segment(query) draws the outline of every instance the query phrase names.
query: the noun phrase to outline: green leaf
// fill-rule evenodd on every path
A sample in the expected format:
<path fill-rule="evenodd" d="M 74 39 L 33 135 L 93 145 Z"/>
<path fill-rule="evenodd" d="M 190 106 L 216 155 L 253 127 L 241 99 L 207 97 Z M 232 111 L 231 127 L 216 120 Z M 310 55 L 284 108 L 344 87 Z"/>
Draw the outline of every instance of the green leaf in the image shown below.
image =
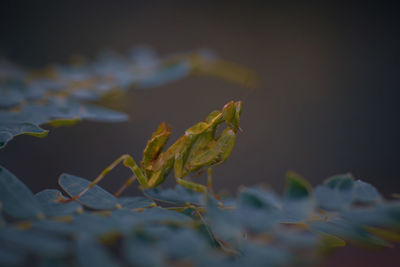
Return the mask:
<path fill-rule="evenodd" d="M 368 204 L 369 203 L 376 203 L 382 201 L 383 198 L 382 198 L 381 194 L 377 191 L 375 187 L 368 183 L 364 182 L 360 180 L 356 180 L 354 184 L 354 201 L 355 201 Z"/>
<path fill-rule="evenodd" d="M 240 220 L 239 213 L 234 210 L 228 210 L 222 209 L 218 206 L 218 202 L 212 198 L 208 198 L 206 208 L 207 212 L 206 219 L 213 233 L 227 242 L 234 247 L 237 247 L 244 237 L 244 230 Z"/>
<path fill-rule="evenodd" d="M 352 209 L 343 211 L 339 215 L 348 222 L 358 225 L 367 226 L 373 226 L 395 228 L 400 228 L 400 202 L 392 202 L 390 203 L 384 203 L 378 204 L 374 206 L 357 208 Z"/>
<path fill-rule="evenodd" d="M 173 188 L 164 189 L 161 187 L 159 187 L 152 189 L 143 190 L 143 193 L 148 197 L 160 201 L 173 204 L 184 204 L 189 203 L 198 205 L 202 204 L 204 198 L 204 194 L 198 193 L 192 190 L 187 189 L 179 185 L 175 186 L 177 187 Z"/>
<path fill-rule="evenodd" d="M 139 83 L 139 87 L 146 88 L 156 87 L 182 78 L 188 75 L 190 71 L 190 65 L 186 62 L 178 62 L 178 63 L 159 69 L 149 75 L 143 77 Z"/>
<path fill-rule="evenodd" d="M 303 221 L 312 213 L 314 206 L 310 198 L 292 199 L 286 197 L 281 199 L 274 193 L 268 190 L 252 187 L 254 188 L 246 188 L 240 192 L 238 200 L 238 211 L 240 220 L 245 227 L 254 232 L 260 232 L 269 231 L 279 223 L 294 223 Z"/>
<path fill-rule="evenodd" d="M 79 212 L 83 210 L 81 206 L 78 202 L 63 203 L 58 200 L 66 199 L 59 190 L 51 189 L 46 189 L 34 195 L 40 204 L 46 216 L 63 216 L 68 215 Z"/>
<path fill-rule="evenodd" d="M 292 256 L 288 252 L 283 249 L 278 248 L 262 244 L 258 244 L 253 242 L 245 242 L 241 247 L 242 256 L 237 260 L 233 266 L 287 266 L 291 261 Z"/>
<path fill-rule="evenodd" d="M 74 252 L 76 263 L 77 266 L 88 267 L 94 267 L 92 266 L 101 267 L 113 267 L 122 266 L 108 251 L 91 237 L 86 235 L 80 235 L 77 240 Z"/>
<path fill-rule="evenodd" d="M 129 263 L 133 266 L 144 267 L 156 267 L 165 265 L 164 260 L 162 254 L 152 243 L 143 241 L 144 240 L 138 240 L 134 238 L 130 238 L 125 242 L 123 250 L 124 256 Z"/>
<path fill-rule="evenodd" d="M 85 233 L 88 235 L 97 235 L 106 234 L 112 232 L 119 232 L 121 228 L 121 223 L 117 221 L 114 217 L 110 216 L 105 216 L 92 213 L 86 213 L 88 212 L 75 216 L 73 222 L 70 224 L 81 233 Z"/>
<path fill-rule="evenodd" d="M 263 232 L 269 230 L 273 227 L 278 223 L 278 219 L 277 214 L 281 211 L 282 207 L 282 203 L 278 196 L 274 193 L 270 191 L 255 187 L 251 187 L 242 189 L 238 197 L 238 205 L 237 209 L 238 217 L 242 225 L 248 229 L 253 232 Z"/>
<path fill-rule="evenodd" d="M 391 244 L 384 240 L 379 238 L 363 229 L 360 225 L 356 225 L 340 219 L 336 219 L 328 221 L 318 221 L 310 223 L 311 229 L 318 231 L 336 236 L 344 240 L 361 245 L 365 246 L 378 247 L 391 247 Z"/>
<path fill-rule="evenodd" d="M 174 211 L 157 207 L 153 208 L 149 208 L 142 211 L 135 211 L 124 209 L 120 209 L 112 211 L 111 217 L 119 223 L 120 228 L 124 231 L 129 231 L 135 226 L 139 225 L 160 224 L 183 224 L 192 223 L 193 221 L 190 217 Z"/>
<path fill-rule="evenodd" d="M 40 232 L 44 232 L 53 235 L 59 235 L 68 236 L 72 235 L 79 234 L 80 228 L 75 225 L 72 223 L 68 223 L 51 220 L 40 220 L 32 222 L 31 226 L 33 230 Z"/>
<path fill-rule="evenodd" d="M 174 259 L 194 259 L 197 257 L 201 257 L 201 255 L 205 255 L 209 248 L 207 241 L 198 233 L 194 231 L 187 229 L 178 229 L 168 238 L 160 241 L 159 246 L 169 258 Z"/>
<path fill-rule="evenodd" d="M 4 212 L 11 216 L 15 218 L 21 219 L 34 218 L 39 218 L 43 216 L 43 213 L 40 205 L 30 190 L 16 177 L 4 167 L 0 166 L 0 202 L 2 203 Z"/>
<path fill-rule="evenodd" d="M 100 210 L 104 210 L 118 208 L 119 206 L 117 198 L 97 185 L 90 189 L 77 200 L 85 206 L 90 208 Z M 83 178 L 67 174 L 62 174 L 59 179 L 59 184 L 66 193 L 71 197 L 73 197 L 77 195 L 89 186 L 91 182 Z"/>
<path fill-rule="evenodd" d="M 15 247 L 18 251 L 25 252 L 33 253 L 37 255 L 46 256 L 50 256 L 59 257 L 67 255 L 69 251 L 69 242 L 63 239 L 50 235 L 43 233 L 27 230 L 23 231 L 15 229 L 8 227 L 0 228 L 0 241 L 10 247 Z"/>
<path fill-rule="evenodd" d="M 354 200 L 354 180 L 350 174 L 343 174 L 334 176 L 325 181 L 322 186 L 317 186 L 314 191 L 314 196 L 318 205 L 322 208 L 328 210 L 341 210 L 346 209 L 350 207 Z"/>
<path fill-rule="evenodd" d="M 70 125 L 81 120 L 89 120 L 109 122 L 119 122 L 127 120 L 128 116 L 126 114 L 101 107 L 80 103 L 70 99 L 61 98 L 57 98 L 49 98 L 44 104 L 32 103 L 24 105 L 20 111 L 0 111 L 0 148 L 4 147 L 12 138 L 18 135 L 25 134 L 32 135 L 38 137 L 44 137 L 49 133 L 38 126 L 48 123 L 55 126 Z"/>
<path fill-rule="evenodd" d="M 23 263 L 25 259 L 25 255 L 9 248 L 1 247 L 0 248 L 0 266 L 21 266 Z"/>
<path fill-rule="evenodd" d="M 46 137 L 48 133 L 48 131 L 41 128 L 39 126 L 32 123 L 26 122 L 8 122 L 0 121 L 0 148 L 2 148 L 11 140 L 16 136 L 23 134 L 31 135 L 37 137 Z"/>
<path fill-rule="evenodd" d="M 310 197 L 312 189 L 309 183 L 303 178 L 297 174 L 293 172 L 288 172 L 286 175 L 286 183 L 285 196 L 290 199 L 294 200 L 303 199 L 309 197 Z"/>

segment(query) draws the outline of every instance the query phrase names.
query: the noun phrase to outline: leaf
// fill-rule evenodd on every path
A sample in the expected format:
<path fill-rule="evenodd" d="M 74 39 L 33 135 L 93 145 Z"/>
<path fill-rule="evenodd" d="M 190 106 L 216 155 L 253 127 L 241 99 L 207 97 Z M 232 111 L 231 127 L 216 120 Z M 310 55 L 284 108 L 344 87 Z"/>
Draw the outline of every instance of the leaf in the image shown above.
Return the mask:
<path fill-rule="evenodd" d="M 314 230 L 322 232 L 333 235 L 350 242 L 356 243 L 363 246 L 382 247 L 391 247 L 390 243 L 368 232 L 359 226 L 352 224 L 340 219 L 336 219 L 329 221 L 322 221 L 312 222 L 310 225 Z"/>
<path fill-rule="evenodd" d="M 8 227 L 0 228 L 0 241 L 10 247 L 15 247 L 18 251 L 25 252 L 35 253 L 37 255 L 58 257 L 67 255 L 69 250 L 69 245 L 68 241 L 50 235 L 29 230 L 22 231 Z"/>
<path fill-rule="evenodd" d="M 374 205 L 376 206 L 358 208 L 347 210 L 340 213 L 340 217 L 351 223 L 364 226 L 372 226 L 383 227 L 398 228 L 400 225 L 400 202 L 390 202 Z"/>
<path fill-rule="evenodd" d="M 59 190 L 51 189 L 46 189 L 34 195 L 38 201 L 44 212 L 46 216 L 63 216 L 68 215 L 79 212 L 83 210 L 80 204 L 77 202 L 61 203 L 56 201 L 66 199 Z"/>
<path fill-rule="evenodd" d="M 43 129 L 36 125 L 28 122 L 8 122 L 0 121 L 0 148 L 2 148 L 11 140 L 16 136 L 23 134 L 32 135 L 32 136 L 41 137 L 46 137 L 48 133 L 48 131 Z"/>
<path fill-rule="evenodd" d="M 354 201 L 356 201 L 362 203 L 376 203 L 382 201 L 382 197 L 375 187 L 368 183 L 364 182 L 360 180 L 358 180 L 354 182 Z"/>
<path fill-rule="evenodd" d="M 319 243 L 319 235 L 316 234 L 309 231 L 302 231 L 295 229 L 287 229 L 282 228 L 279 232 L 277 230 L 277 241 L 280 245 L 280 247 L 283 247 L 292 249 L 296 249 L 300 248 L 305 249 L 309 249 L 311 250 L 316 248 L 316 247 Z"/>
<path fill-rule="evenodd" d="M 284 266 L 291 262 L 292 258 L 288 251 L 270 246 L 250 242 L 246 242 L 241 246 L 242 255 L 237 261 L 233 266 Z"/>
<path fill-rule="evenodd" d="M 132 238 L 128 238 L 124 245 L 123 252 L 124 252 L 124 256 L 131 265 L 141 267 L 141 266 L 146 267 L 153 267 L 164 266 L 164 260 L 161 252 L 155 248 L 155 247 L 152 243 L 143 241 L 144 240 L 139 240 Z"/>
<path fill-rule="evenodd" d="M 45 137 L 48 132 L 38 126 L 48 123 L 57 126 L 72 124 L 80 120 L 89 120 L 109 122 L 119 122 L 127 120 L 128 116 L 126 114 L 104 108 L 86 104 L 82 104 L 73 100 L 53 97 L 48 99 L 45 103 L 41 104 L 34 103 L 32 104 L 27 104 L 19 111 L 0 111 L 0 148 L 2 147 L 15 136 L 22 134 L 27 134 L 39 137 Z"/>
<path fill-rule="evenodd" d="M 141 197 L 119 197 L 118 200 L 119 203 L 122 207 L 123 208 L 129 209 L 146 208 L 152 207 L 156 205 L 153 200 L 147 198 Z"/>
<path fill-rule="evenodd" d="M 192 231 L 188 229 L 178 229 L 167 239 L 162 240 L 159 242 L 159 246 L 169 258 L 176 259 L 193 259 L 199 257 L 207 252 L 209 247 L 207 242 L 201 235 L 196 232 Z"/>
<path fill-rule="evenodd" d="M 0 166 L 0 202 L 2 203 L 4 212 L 11 216 L 15 218 L 21 219 L 34 218 L 39 218 L 43 216 L 43 212 L 39 203 L 36 199 L 32 193 L 22 182 L 4 167 Z"/>
<path fill-rule="evenodd" d="M 217 237 L 222 239 L 227 242 L 233 247 L 237 247 L 244 237 L 244 230 L 241 223 L 240 218 L 240 214 L 234 210 L 224 210 L 219 207 L 217 201 L 212 198 L 208 198 L 206 208 L 207 212 L 206 219 L 212 231 Z"/>
<path fill-rule="evenodd" d="M 303 199 L 309 197 L 310 197 L 312 189 L 310 185 L 305 179 L 293 172 L 288 172 L 286 175 L 286 183 L 285 196 L 289 199 L 296 200 Z"/>
<path fill-rule="evenodd" d="M 314 196 L 318 205 L 323 209 L 332 210 L 341 210 L 349 208 L 354 200 L 354 182 L 352 176 L 349 174 L 345 174 L 341 175 L 338 175 L 326 180 L 322 186 L 317 186 L 314 191 Z"/>
<path fill-rule="evenodd" d="M 270 191 L 252 187 L 253 188 L 246 188 L 240 192 L 238 200 L 238 211 L 240 220 L 249 230 L 256 232 L 262 232 L 270 230 L 279 223 L 294 223 L 303 221 L 310 215 L 314 208 L 313 203 L 309 198 L 296 199 L 291 199 L 287 197 L 283 198 L 279 198 L 276 194 Z"/>
<path fill-rule="evenodd" d="M 116 220 L 113 216 L 105 216 L 92 213 L 83 213 L 75 216 L 71 224 L 77 231 L 77 232 L 81 234 L 85 233 L 87 235 L 96 235 L 106 234 L 112 232 L 119 232 L 121 228 L 121 223 Z"/>
<path fill-rule="evenodd" d="M 80 235 L 77 241 L 74 253 L 77 265 L 79 266 L 86 267 L 98 266 L 99 267 L 111 267 L 122 266 L 106 249 L 90 237 L 86 235 Z"/>
<path fill-rule="evenodd" d="M 178 62 L 178 63 L 168 66 L 159 69 L 149 75 L 143 76 L 139 82 L 139 87 L 145 88 L 156 87 L 176 80 L 180 79 L 188 75 L 190 71 L 190 65 L 186 62 Z"/>
<path fill-rule="evenodd" d="M 99 210 L 114 209 L 119 207 L 117 198 L 112 195 L 100 187 L 96 185 L 81 196 L 78 200 L 81 203 L 85 206 L 90 208 Z M 62 174 L 59 179 L 59 184 L 66 193 L 71 197 L 73 197 L 77 195 L 89 186 L 91 182 L 83 178 L 67 174 Z"/>
<path fill-rule="evenodd" d="M 25 255 L 14 250 L 8 248 L 2 247 L 0 247 L 0 266 L 21 266 L 23 263 L 25 259 Z"/>
<path fill-rule="evenodd" d="M 39 264 L 40 267 L 66 267 L 70 266 L 66 261 L 66 260 L 58 258 L 59 259 L 51 258 L 43 258 Z"/>
<path fill-rule="evenodd" d="M 175 204 L 184 204 L 189 203 L 198 205 L 202 204 L 204 198 L 204 194 L 198 193 L 192 190 L 187 189 L 179 185 L 174 188 L 163 189 L 162 187 L 159 187 L 152 189 L 143 190 L 144 195 L 150 198 L 168 203 Z"/>
<path fill-rule="evenodd" d="M 145 226 L 162 224 L 167 225 L 171 224 L 174 225 L 190 224 L 194 221 L 189 217 L 177 212 L 156 207 L 157 208 L 149 208 L 142 211 L 136 211 L 125 209 L 121 209 L 115 210 L 111 213 L 111 217 L 118 225 L 118 229 L 123 233 L 129 233 L 132 229 Z"/>
<path fill-rule="evenodd" d="M 32 229 L 39 232 L 44 232 L 53 235 L 61 235 L 68 236 L 72 235 L 79 234 L 80 228 L 75 225 L 72 223 L 67 223 L 50 220 L 40 220 L 32 223 L 31 226 Z"/>
<path fill-rule="evenodd" d="M 238 209 L 237 211 L 240 222 L 248 229 L 254 232 L 263 232 L 269 230 L 273 227 L 278 223 L 278 219 L 277 215 L 282 208 L 282 203 L 278 196 L 274 193 L 270 191 L 255 187 L 251 187 L 249 188 L 245 188 L 240 191 L 238 198 Z"/>

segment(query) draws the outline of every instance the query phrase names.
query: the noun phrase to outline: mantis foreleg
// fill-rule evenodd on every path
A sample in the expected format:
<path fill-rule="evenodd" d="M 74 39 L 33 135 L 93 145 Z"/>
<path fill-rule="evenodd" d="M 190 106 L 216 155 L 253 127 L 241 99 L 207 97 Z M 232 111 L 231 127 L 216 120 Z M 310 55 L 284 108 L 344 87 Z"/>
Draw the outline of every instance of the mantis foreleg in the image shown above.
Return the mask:
<path fill-rule="evenodd" d="M 78 199 L 90 189 L 94 187 L 96 185 L 112 170 L 122 162 L 124 166 L 125 166 L 131 169 L 131 170 L 134 174 L 134 176 L 130 177 L 124 184 L 116 193 L 117 196 L 137 178 L 140 184 L 146 186 L 148 182 L 147 178 L 142 172 L 134 160 L 130 155 L 126 154 L 124 154 L 117 159 L 113 162 L 106 168 L 91 182 L 89 186 L 82 191 L 77 195 L 71 198 L 73 199 L 70 200 L 76 200 Z"/>

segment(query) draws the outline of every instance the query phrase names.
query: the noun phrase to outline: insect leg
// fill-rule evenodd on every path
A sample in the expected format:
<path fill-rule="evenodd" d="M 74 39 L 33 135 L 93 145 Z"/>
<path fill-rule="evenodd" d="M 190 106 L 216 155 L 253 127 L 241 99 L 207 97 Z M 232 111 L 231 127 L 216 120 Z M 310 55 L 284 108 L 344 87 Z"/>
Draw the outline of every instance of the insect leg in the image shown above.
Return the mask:
<path fill-rule="evenodd" d="M 76 200 L 78 199 L 90 189 L 94 187 L 96 185 L 113 169 L 120 163 L 122 162 L 124 166 L 125 166 L 131 169 L 134 174 L 134 176 L 138 179 L 139 183 L 143 185 L 147 185 L 148 180 L 147 178 L 142 172 L 134 160 L 130 155 L 126 154 L 124 154 L 117 159 L 113 162 L 106 168 L 91 182 L 89 186 L 82 191 L 77 195 L 71 198 L 73 199 L 70 200 Z M 131 184 L 134 180 L 134 178 L 132 181 L 132 177 L 128 179 L 126 183 L 127 183 L 126 187 Z M 120 193 L 121 188 L 117 193 Z M 124 187 L 122 190 L 125 189 Z"/>
<path fill-rule="evenodd" d="M 209 191 L 213 196 L 215 199 L 220 200 L 221 200 L 221 197 L 216 194 L 213 189 L 212 174 L 212 169 L 210 166 L 207 170 L 207 187 Z"/>
<path fill-rule="evenodd" d="M 114 196 L 117 197 L 128 187 L 136 180 L 136 176 L 134 175 L 132 175 L 129 179 L 125 181 L 123 185 L 120 187 L 116 193 L 114 193 Z"/>
<path fill-rule="evenodd" d="M 193 182 L 185 180 L 181 178 L 175 178 L 177 183 L 182 186 L 186 188 L 200 193 L 204 193 L 208 194 L 208 192 L 207 187 L 198 183 Z"/>
<path fill-rule="evenodd" d="M 213 189 L 212 176 L 212 169 L 210 166 L 207 170 L 207 186 L 209 191 L 212 192 L 213 192 L 213 191 L 212 187 Z"/>

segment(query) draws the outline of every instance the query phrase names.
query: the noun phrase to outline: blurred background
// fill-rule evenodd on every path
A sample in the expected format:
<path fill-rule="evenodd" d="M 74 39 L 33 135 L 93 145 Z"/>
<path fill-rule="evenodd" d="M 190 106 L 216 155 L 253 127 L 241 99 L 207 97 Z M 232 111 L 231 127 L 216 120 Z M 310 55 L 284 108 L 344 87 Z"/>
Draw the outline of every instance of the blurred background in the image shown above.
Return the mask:
<path fill-rule="evenodd" d="M 48 188 L 57 188 L 57 177 L 64 172 L 92 179 L 113 160 L 123 153 L 129 153 L 139 160 L 147 140 L 160 122 L 165 121 L 173 126 L 172 142 L 181 136 L 186 128 L 201 120 L 212 110 L 219 109 L 230 100 L 243 100 L 242 127 L 230 160 L 214 169 L 214 182 L 216 190 L 227 189 L 234 194 L 240 185 L 268 184 L 281 193 L 284 185 L 284 175 L 287 170 L 294 170 L 316 185 L 331 175 L 350 171 L 356 177 L 373 184 L 388 198 L 392 192 L 400 193 L 398 171 L 400 159 L 399 54 L 400 41 L 398 9 L 395 5 L 366 3 L 359 4 L 341 3 L 266 1 L 139 1 L 97 2 L 72 1 L 10 2 L 3 2 L 0 11 L 0 56 L 27 67 L 38 68 L 53 63 L 66 63 L 72 55 L 96 56 L 104 48 L 124 53 L 136 45 L 143 44 L 153 47 L 161 56 L 195 49 L 208 48 L 223 58 L 247 66 L 259 74 L 261 81 L 259 88 L 252 90 L 211 77 L 194 76 L 150 90 L 130 91 L 119 105 L 119 109 L 129 113 L 131 118 L 128 122 L 111 124 L 85 122 L 74 126 L 54 129 L 45 140 L 23 135 L 18 137 L 0 151 L 0 162 L 27 184 L 35 192 Z M 130 173 L 121 167 L 101 183 L 104 188 L 114 192 Z M 139 194 L 135 188 L 130 188 L 126 194 Z M 373 255 L 368 261 L 373 264 Z M 352 255 L 359 255 L 353 250 Z"/>

